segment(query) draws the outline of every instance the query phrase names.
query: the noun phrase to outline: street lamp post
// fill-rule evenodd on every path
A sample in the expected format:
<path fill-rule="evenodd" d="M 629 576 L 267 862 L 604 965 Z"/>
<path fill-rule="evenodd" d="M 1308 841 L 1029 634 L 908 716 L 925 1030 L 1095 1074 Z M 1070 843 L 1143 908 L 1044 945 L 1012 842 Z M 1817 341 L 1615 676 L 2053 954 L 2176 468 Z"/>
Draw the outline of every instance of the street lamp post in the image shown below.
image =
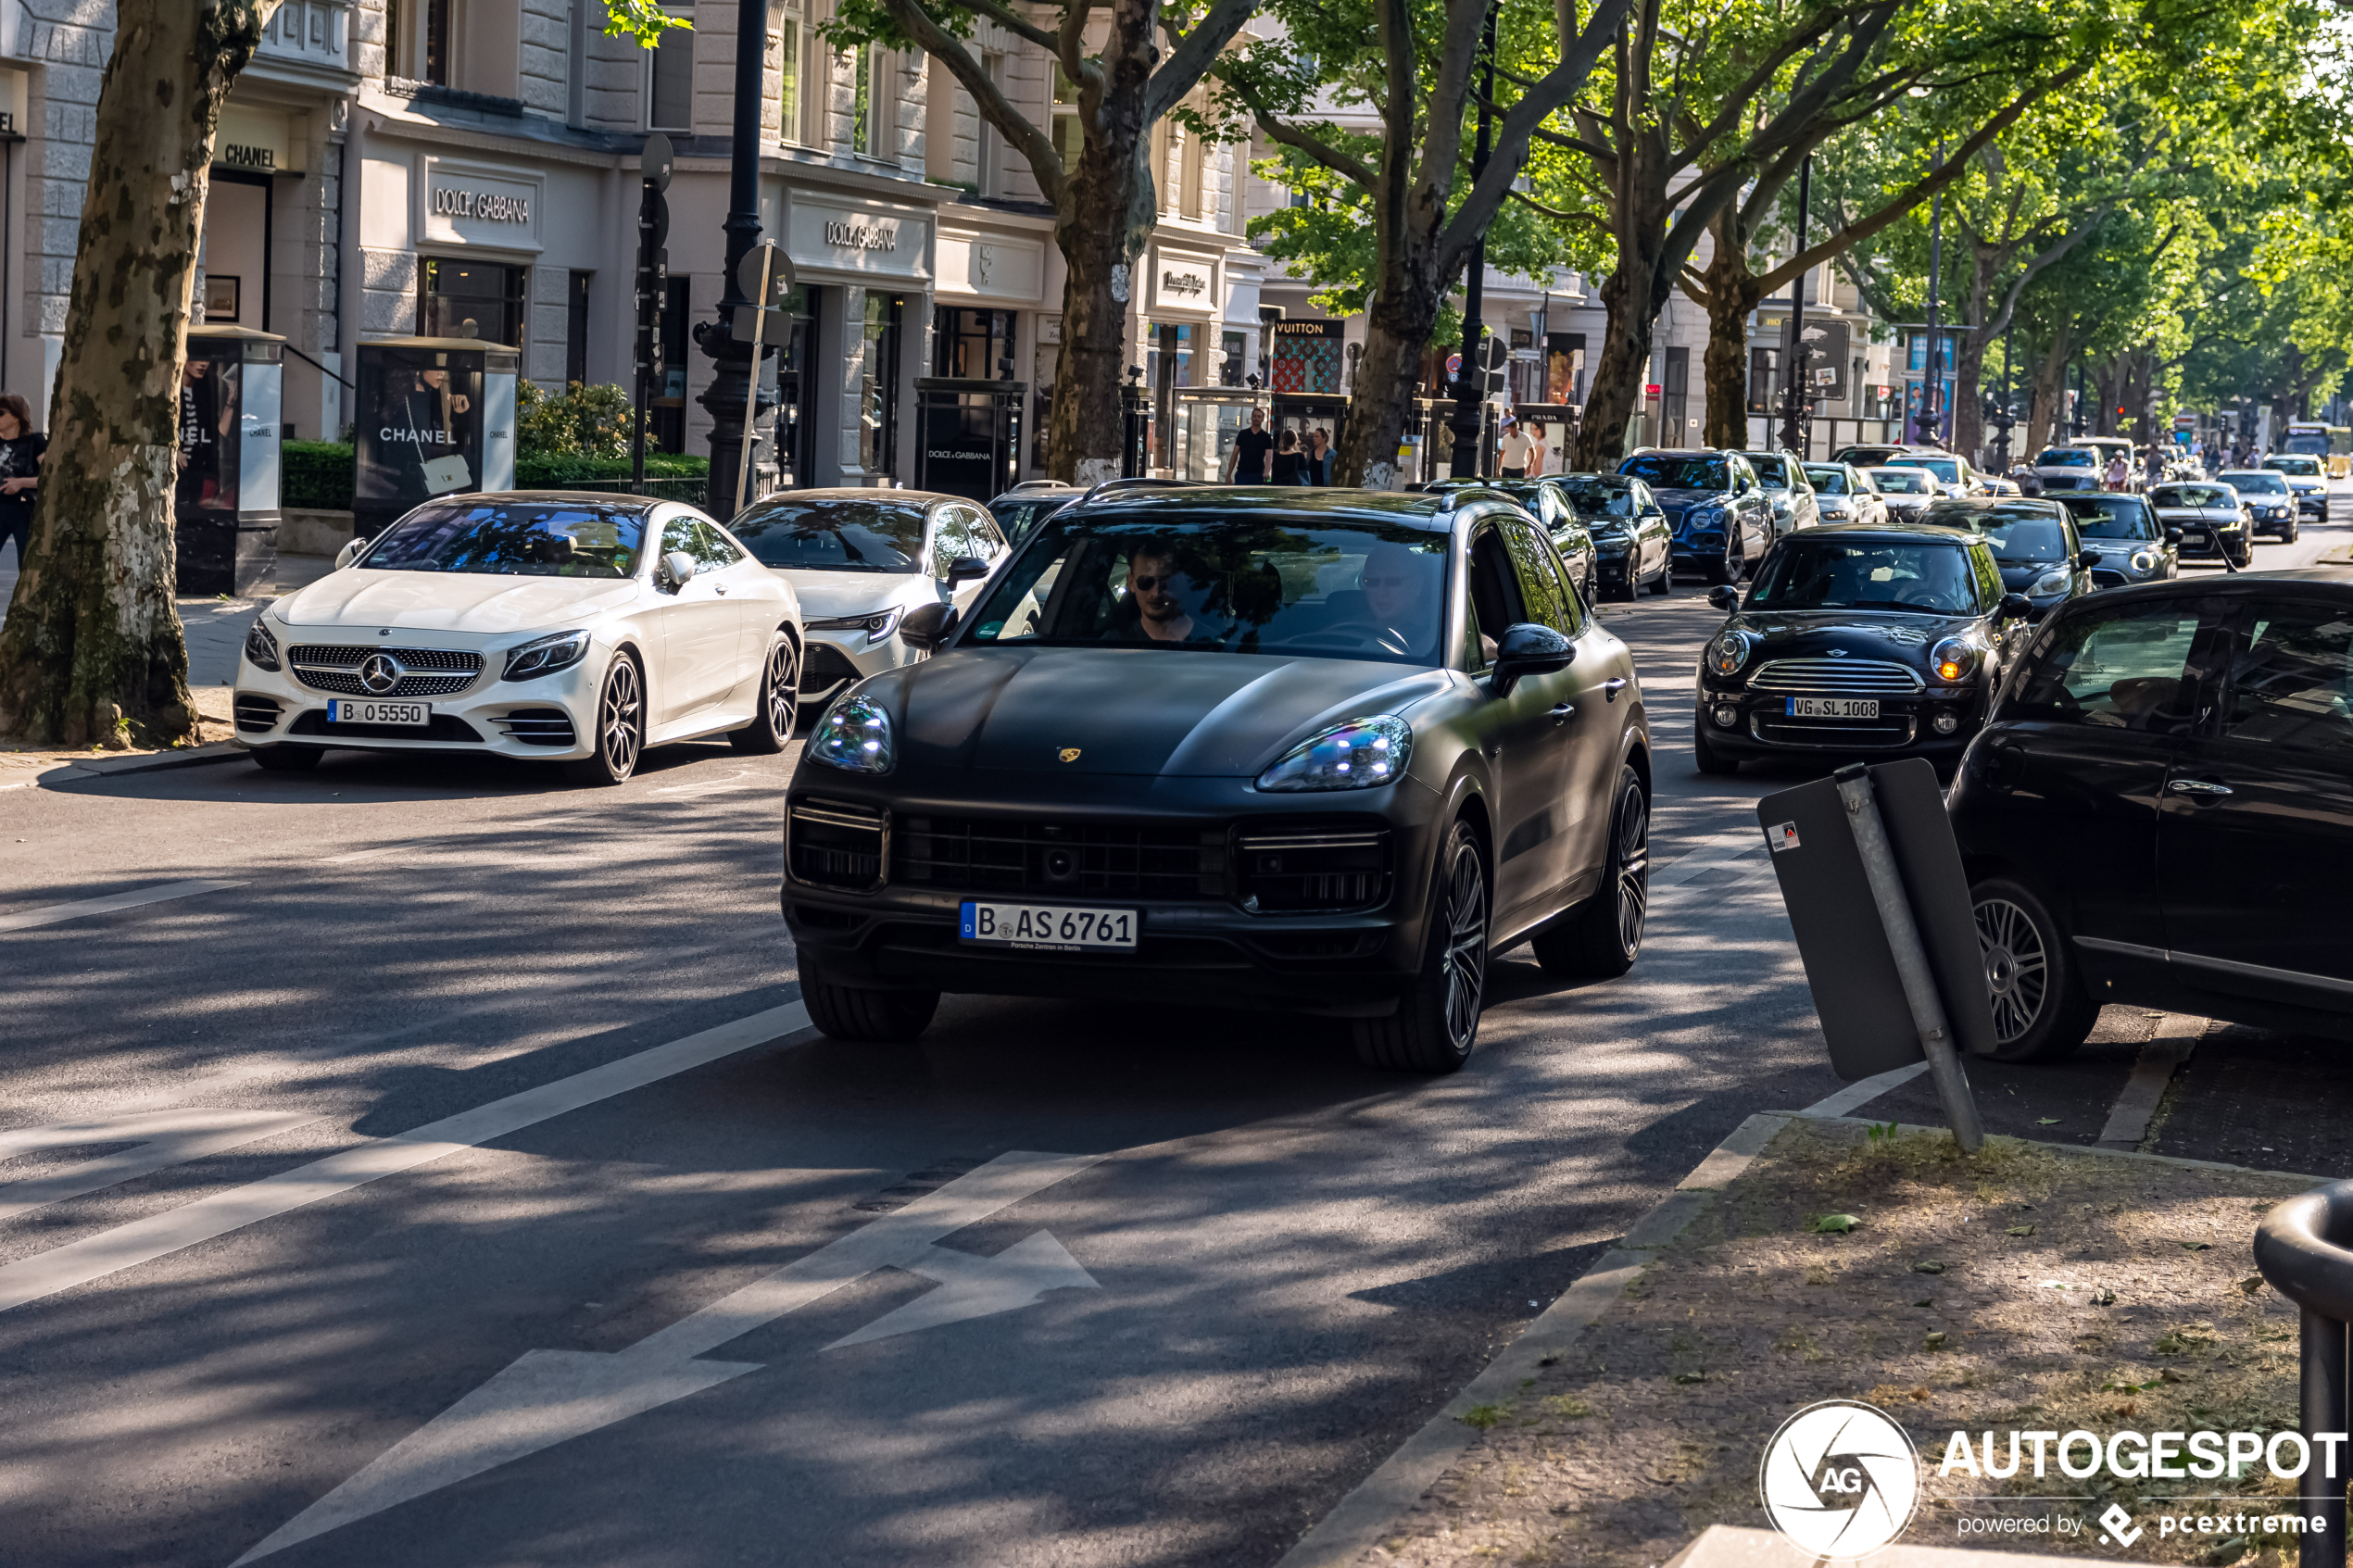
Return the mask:
<path fill-rule="evenodd" d="M 1457 375 L 1455 408 L 1450 422 L 1453 439 L 1449 472 L 1454 478 L 1478 474 L 1487 373 L 1480 350 L 1483 327 L 1481 320 L 1485 247 L 1483 233 L 1472 245 L 1468 260 L 1461 368 Z M 1491 110 L 1493 90 L 1496 13 L 1491 3 L 1486 15 L 1482 51 L 1482 90 L 1469 175 L 1474 185 L 1484 170 L 1491 151 Z"/>
<path fill-rule="evenodd" d="M 1805 279 L 1803 271 L 1792 282 L 1792 301 L 1785 352 L 1787 370 L 1784 397 L 1783 448 L 1804 458 L 1806 443 L 1805 378 L 1808 356 L 1804 344 Z M 1810 194 L 1811 153 L 1807 153 L 1800 165 L 1795 250 L 1802 255 L 1806 249 Z"/>
<path fill-rule="evenodd" d="M 769 0 L 738 0 L 728 213 L 723 226 L 726 240 L 723 270 L 724 285 L 715 320 L 698 324 L 693 335 L 699 349 L 713 361 L 714 377 L 698 400 L 713 419 L 706 508 L 724 521 L 733 515 L 733 499 L 740 491 L 738 469 L 750 460 L 758 416 L 774 406 L 759 389 L 754 345 L 736 340 L 732 330 L 738 309 L 756 304 L 743 295 L 738 264 L 761 235 L 758 205 L 764 59 Z"/>
<path fill-rule="evenodd" d="M 1942 346 L 1940 296 L 1942 187 L 1932 197 L 1928 310 L 1927 379 L 1922 396 L 1923 438 L 1941 445 Z M 1932 154 L 1931 175 L 1942 168 L 1942 139 L 1938 138 Z"/>

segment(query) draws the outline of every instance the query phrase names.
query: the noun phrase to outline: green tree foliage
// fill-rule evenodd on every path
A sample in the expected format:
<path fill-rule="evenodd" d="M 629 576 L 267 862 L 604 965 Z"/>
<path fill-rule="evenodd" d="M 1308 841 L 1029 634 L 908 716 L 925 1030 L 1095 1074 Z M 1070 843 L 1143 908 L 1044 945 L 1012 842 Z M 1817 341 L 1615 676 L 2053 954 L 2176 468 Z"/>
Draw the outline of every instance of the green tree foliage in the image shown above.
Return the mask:
<path fill-rule="evenodd" d="M 552 396 L 526 379 L 518 382 L 518 454 L 520 458 L 627 458 L 635 416 L 628 392 L 618 385 L 590 385 L 576 382 Z"/>
<path fill-rule="evenodd" d="M 691 20 L 667 12 L 657 0 L 606 0 L 606 17 L 602 30 L 606 37 L 631 37 L 643 47 L 650 49 L 659 45 L 663 33 L 672 29 L 692 30 Z"/>

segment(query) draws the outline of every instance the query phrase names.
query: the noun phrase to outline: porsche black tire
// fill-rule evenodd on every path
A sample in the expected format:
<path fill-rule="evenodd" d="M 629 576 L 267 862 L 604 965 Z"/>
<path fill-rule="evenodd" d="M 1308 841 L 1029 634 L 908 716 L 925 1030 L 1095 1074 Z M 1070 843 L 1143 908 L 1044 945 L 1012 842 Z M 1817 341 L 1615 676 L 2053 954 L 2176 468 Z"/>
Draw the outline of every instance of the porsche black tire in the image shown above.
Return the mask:
<path fill-rule="evenodd" d="M 1622 766 L 1613 809 L 1602 886 L 1584 904 L 1531 939 L 1531 947 L 1541 966 L 1552 973 L 1612 979 L 1629 972 L 1640 953 L 1649 902 L 1647 837 L 1650 801 L 1631 766 Z"/>
<path fill-rule="evenodd" d="M 941 995 L 936 991 L 858 989 L 828 982 L 804 956 L 800 965 L 801 999 L 814 1026 L 828 1037 L 840 1041 L 905 1043 L 917 1039 L 933 1021 Z"/>
<path fill-rule="evenodd" d="M 324 747 L 280 744 L 252 748 L 249 754 L 256 764 L 265 770 L 276 771 L 307 771 L 316 768 L 324 754 Z"/>
<path fill-rule="evenodd" d="M 1971 888 L 1971 898 L 1994 1019 L 1996 1045 L 1986 1056 L 2005 1062 L 2050 1062 L 2068 1057 L 2086 1039 L 2100 1010 L 2084 987 L 2070 943 L 2040 895 L 2013 878 L 1994 877 L 1980 881 Z"/>
<path fill-rule="evenodd" d="M 728 734 L 729 744 L 739 753 L 753 755 L 775 755 L 788 746 L 798 721 L 799 683 L 799 661 L 795 647 L 788 639 L 779 639 L 770 651 L 762 672 L 758 715 L 750 724 Z"/>
<path fill-rule="evenodd" d="M 632 776 L 643 754 L 645 734 L 645 685 L 642 672 L 632 656 L 623 652 L 613 659 L 600 686 L 592 721 L 595 750 L 591 757 L 565 763 L 566 773 L 574 784 L 609 787 L 624 783 Z"/>
<path fill-rule="evenodd" d="M 1359 1058 L 1368 1065 L 1390 1070 L 1434 1074 L 1454 1072 L 1466 1061 L 1475 1044 L 1484 987 L 1491 914 L 1491 893 L 1484 848 L 1475 830 L 1458 820 L 1445 836 L 1433 873 L 1424 961 L 1418 974 L 1390 1017 L 1354 1021 L 1354 1040 Z"/>
<path fill-rule="evenodd" d="M 1705 727 L 1705 721 L 1695 718 L 1693 735 L 1693 755 L 1695 767 L 1701 774 L 1712 776 L 1730 776 L 1739 772 L 1740 760 L 1717 749 L 1713 745 Z"/>

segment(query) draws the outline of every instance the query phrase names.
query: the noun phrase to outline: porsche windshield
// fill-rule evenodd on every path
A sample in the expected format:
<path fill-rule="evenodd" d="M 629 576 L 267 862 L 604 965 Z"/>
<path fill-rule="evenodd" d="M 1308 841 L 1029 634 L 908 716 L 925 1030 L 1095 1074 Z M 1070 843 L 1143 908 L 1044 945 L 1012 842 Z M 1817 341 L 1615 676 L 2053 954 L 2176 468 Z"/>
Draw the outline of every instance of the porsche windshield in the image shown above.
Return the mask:
<path fill-rule="evenodd" d="M 1369 521 L 1315 527 L 1159 513 L 1151 521 L 1108 516 L 1050 521 L 977 608 L 961 645 L 985 646 L 1108 645 L 1367 659 L 1436 666 L 1447 597 L 1447 536 Z"/>
<path fill-rule="evenodd" d="M 1641 454 L 1621 464 L 1619 474 L 1641 479 L 1658 489 L 1719 491 L 1729 488 L 1729 469 L 1724 458 L 1667 454 Z"/>
<path fill-rule="evenodd" d="M 799 501 L 782 497 L 754 506 L 737 516 L 729 528 L 759 561 L 774 569 L 914 574 L 922 555 L 926 513 L 923 506 L 854 499 Z"/>
<path fill-rule="evenodd" d="M 509 503 L 448 504 L 421 508 L 399 521 L 381 537 L 360 563 L 370 570 L 622 579 L 632 575 L 638 558 L 645 518 L 639 512 L 576 504 Z"/>
<path fill-rule="evenodd" d="M 1769 557 L 1743 608 L 1752 610 L 1860 609 L 1911 610 L 1947 614 L 1976 614 L 1977 589 L 1963 546 L 1932 543 L 1813 540 L 1799 534 L 1784 540 Z"/>

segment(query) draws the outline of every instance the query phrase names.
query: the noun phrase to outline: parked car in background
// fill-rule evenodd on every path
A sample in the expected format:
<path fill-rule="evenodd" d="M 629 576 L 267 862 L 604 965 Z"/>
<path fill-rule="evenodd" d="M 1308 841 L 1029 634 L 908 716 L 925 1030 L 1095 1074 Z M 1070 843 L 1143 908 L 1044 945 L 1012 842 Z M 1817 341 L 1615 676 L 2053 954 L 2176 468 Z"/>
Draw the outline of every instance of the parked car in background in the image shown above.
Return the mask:
<path fill-rule="evenodd" d="M 1642 587 L 1659 596 L 1671 593 L 1673 531 L 1650 487 L 1642 480 L 1617 475 L 1574 473 L 1559 477 L 1559 490 L 1592 539 L 1599 594 L 1604 598 L 1632 599 Z"/>
<path fill-rule="evenodd" d="M 1730 773 L 1743 759 L 1792 755 L 1921 755 L 1942 763 L 1956 759 L 1982 721 L 2002 671 L 2012 634 L 2029 612 L 2024 598 L 2006 592 L 1990 546 L 1982 538 L 1940 527 L 1896 522 L 1882 526 L 1822 526 L 1779 542 L 1744 596 L 1730 585 L 1713 590 L 1708 598 L 1730 617 L 1703 650 L 1698 671 L 1693 744 L 1695 763 L 1703 773 Z"/>
<path fill-rule="evenodd" d="M 799 683 L 802 697 L 819 706 L 859 679 L 900 666 L 919 656 L 894 634 L 904 615 L 921 605 L 949 603 L 968 607 L 1007 549 L 1001 531 L 985 507 L 965 497 L 920 491 L 841 488 L 776 492 L 739 512 L 732 526 L 752 556 L 792 585 L 805 612 L 809 646 Z"/>
<path fill-rule="evenodd" d="M 2046 448 L 2036 456 L 2032 466 L 2034 475 L 2045 494 L 2101 490 L 2101 457 L 2087 447 L 2060 445 Z"/>
<path fill-rule="evenodd" d="M 550 491 L 459 495 L 417 507 L 371 541 L 353 543 L 332 573 L 271 603 L 247 632 L 233 696 L 236 739 L 264 769 L 311 769 L 329 749 L 431 750 L 563 762 L 578 782 L 614 785 L 631 777 L 647 747 L 725 734 L 739 751 L 778 753 L 793 735 L 804 630 L 793 585 L 761 569 L 730 531 L 689 507 L 632 496 Z"/>
<path fill-rule="evenodd" d="M 2281 474 L 2294 495 L 2299 515 L 2309 515 L 2324 525 L 2329 520 L 2328 477 L 2322 459 L 2312 456 L 2291 454 L 2276 454 L 2264 459 L 2260 468 Z"/>
<path fill-rule="evenodd" d="M 2145 584 L 2075 601 L 2041 626 L 1954 782 L 1949 809 L 1971 889 L 1994 1006 L 1997 1059 L 2049 1061 L 2074 1051 L 2109 1002 L 2312 1035 L 2353 1036 L 2353 929 L 2343 891 L 2353 872 L 2353 569 L 2333 567 Z"/>
<path fill-rule="evenodd" d="M 1849 463 L 1806 464 L 1806 478 L 1815 491 L 1818 521 L 1825 524 L 1856 523 L 1874 524 L 1889 521 L 1887 505 L 1876 485 L 1864 471 Z"/>
<path fill-rule="evenodd" d="M 1870 481 L 1892 521 L 1915 520 L 1929 504 L 1939 497 L 1940 492 L 1933 476 L 1922 470 L 1913 467 L 1875 467 L 1861 470 Z"/>
<path fill-rule="evenodd" d="M 2240 496 L 2233 485 L 2224 483 L 2160 483 L 2148 495 L 2161 526 L 2179 534 L 2176 544 L 2178 559 L 2218 559 L 2235 569 L 2250 565 L 2255 521 L 2251 508 Z M 2292 513 L 2292 504 L 2283 500 L 2276 503 L 2277 511 Z M 2296 525 L 2291 516 L 2284 524 L 2293 539 Z"/>
<path fill-rule="evenodd" d="M 1894 444 L 1858 444 L 1841 448 L 1831 454 L 1830 460 L 1833 463 L 1844 463 L 1859 469 L 1867 469 L 1883 465 L 1890 458 L 1914 454 L 1933 454 L 1938 448 L 1898 443 Z"/>
<path fill-rule="evenodd" d="M 1982 493 L 1974 471 L 1965 459 L 1950 454 L 1914 454 L 1892 456 L 1881 467 L 1912 467 L 1927 471 L 1934 480 L 1942 495 L 1948 498 L 1963 498 Z"/>
<path fill-rule="evenodd" d="M 1024 481 L 987 504 L 1010 546 L 1018 546 L 1043 520 L 1086 494 L 1080 487 L 1049 480 Z"/>
<path fill-rule="evenodd" d="M 1446 495 L 1458 503 L 1474 491 L 1503 495 L 1528 511 L 1547 533 L 1568 571 L 1570 583 L 1587 605 L 1595 602 L 1599 590 L 1594 540 L 1562 491 L 1563 476 L 1548 476 L 1541 478 L 1442 481 L 1422 487 L 1428 493 Z"/>
<path fill-rule="evenodd" d="M 1743 575 L 1775 539 L 1771 505 L 1747 459 L 1737 454 L 1707 449 L 1650 449 L 1627 458 L 1617 471 L 1623 476 L 1641 479 L 1652 488 L 1674 531 L 1673 560 L 1679 568 L 1702 572 L 1710 583 L 1730 583 Z"/>
<path fill-rule="evenodd" d="M 1817 526 L 1821 521 L 1818 499 L 1800 458 L 1781 451 L 1744 451 L 1739 455 L 1747 458 L 1764 488 L 1771 508 L 1775 537 L 1783 537 L 1798 529 Z"/>
<path fill-rule="evenodd" d="M 2286 475 L 2267 467 L 2254 470 L 2225 470 L 2216 482 L 2229 486 L 2246 509 L 2251 535 L 2274 534 L 2284 541 L 2295 541 L 2300 531 L 2300 517 L 2306 506 Z"/>
<path fill-rule="evenodd" d="M 2030 618 L 2038 620 L 2067 600 L 2095 591 L 2092 568 L 2098 556 L 2083 547 L 2070 514 L 2055 498 L 1980 499 L 1932 503 L 1921 515 L 1922 521 L 1972 532 L 1988 541 L 2007 591 L 2021 595 L 2030 604 Z"/>
<path fill-rule="evenodd" d="M 932 656 L 879 676 L 834 706 L 811 733 L 786 797 L 782 903 L 812 1022 L 836 1039 L 908 1040 L 925 1029 L 943 992 L 1076 997 L 1116 1008 L 1186 1002 L 1325 1013 L 1351 1020 L 1360 1057 L 1379 1067 L 1436 1073 L 1459 1067 L 1475 1045 L 1490 955 L 1528 938 L 1539 964 L 1561 973 L 1615 977 L 1636 961 L 1646 917 L 1651 742 L 1630 653 L 1568 590 L 1558 556 L 1522 508 L 1476 488 L 1453 495 L 1262 486 L 1097 495 L 1048 520 L 968 615 L 947 604 L 912 611 L 900 632 Z"/>
<path fill-rule="evenodd" d="M 2149 499 L 2139 495 L 2066 495 L 2057 499 L 2070 516 L 2086 550 L 2098 556 L 2092 568 L 2093 587 L 2102 589 L 2171 578 L 2178 574 L 2178 533 L 2160 521 Z"/>

